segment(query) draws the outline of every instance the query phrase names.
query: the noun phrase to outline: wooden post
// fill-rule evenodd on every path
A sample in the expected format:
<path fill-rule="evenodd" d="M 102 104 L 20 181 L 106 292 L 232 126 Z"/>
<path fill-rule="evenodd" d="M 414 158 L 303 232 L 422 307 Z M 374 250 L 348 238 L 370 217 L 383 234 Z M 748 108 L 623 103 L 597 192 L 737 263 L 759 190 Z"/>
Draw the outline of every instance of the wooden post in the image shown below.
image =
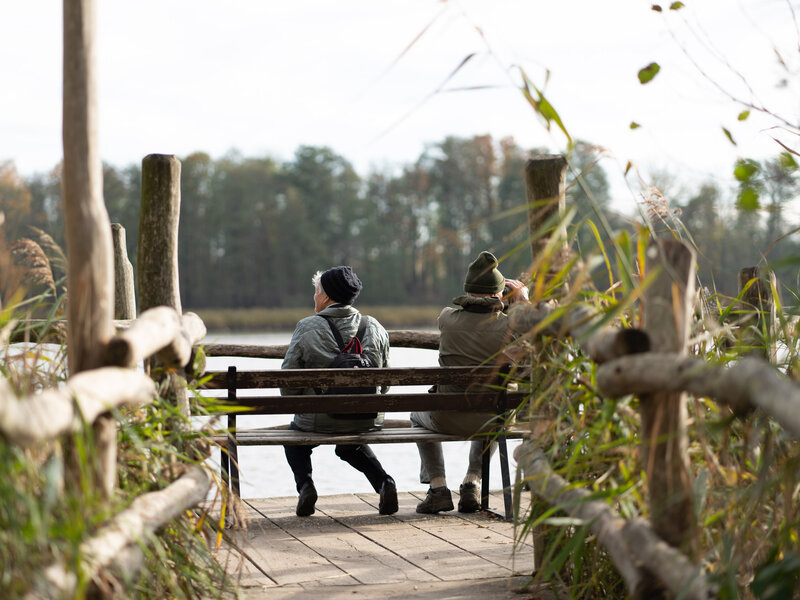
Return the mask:
<path fill-rule="evenodd" d="M 142 196 L 140 216 L 137 262 L 139 310 L 143 312 L 150 308 L 163 305 L 174 308 L 178 314 L 182 314 L 179 284 L 178 259 L 178 232 L 180 209 L 180 185 L 181 163 L 175 156 L 152 154 L 144 158 L 142 164 Z"/>
<path fill-rule="evenodd" d="M 777 319 L 776 308 L 773 299 L 772 289 L 776 288 L 776 278 L 774 272 L 770 271 L 763 273 L 758 266 L 740 269 L 738 276 L 738 288 L 740 295 L 750 281 L 755 280 L 742 296 L 740 303 L 742 311 L 749 313 L 743 320 L 742 326 L 750 330 L 743 337 L 743 341 L 746 345 L 754 347 L 754 353 L 759 353 L 772 363 L 776 361 L 776 348 L 772 340 L 772 335 Z M 757 334 L 753 330 L 761 331 L 765 337 Z"/>
<path fill-rule="evenodd" d="M 111 223 L 114 250 L 115 294 L 114 318 L 118 320 L 128 320 L 136 318 L 135 294 L 133 268 L 128 258 L 126 244 L 126 232 L 120 223 Z"/>
<path fill-rule="evenodd" d="M 151 154 L 144 158 L 142 164 L 142 196 L 140 216 L 137 263 L 139 310 L 143 311 L 158 306 L 167 306 L 175 309 L 178 315 L 182 314 L 179 282 L 178 259 L 178 240 L 180 205 L 180 185 L 181 163 L 174 155 Z M 188 395 L 185 387 L 181 383 L 179 374 L 173 371 L 162 375 L 170 380 L 168 394 L 179 408 L 182 414 L 188 418 L 190 414 Z"/>
<path fill-rule="evenodd" d="M 697 549 L 697 527 L 694 510 L 689 466 L 686 399 L 684 393 L 657 393 L 640 397 L 640 407 L 642 422 L 642 460 L 647 477 L 649 492 L 650 518 L 657 534 L 670 544 L 695 557 Z M 653 351 L 686 355 L 694 296 L 695 252 L 687 245 L 672 238 L 652 241 L 646 251 L 646 270 L 648 274 L 659 268 L 658 276 L 644 292 L 644 329 L 650 338 Z"/>
<path fill-rule="evenodd" d="M 62 180 L 65 229 L 68 260 L 68 366 L 71 374 L 101 366 L 105 344 L 113 336 L 113 257 L 110 224 L 102 195 L 102 165 L 99 152 L 96 80 L 95 25 L 95 0 L 63 0 L 63 147 L 64 159 Z M 95 474 L 101 490 L 110 496 L 114 488 L 116 475 L 116 425 L 112 417 L 101 417 L 95 425 L 100 468 Z M 78 474 L 72 473 L 69 480 Z"/>
<path fill-rule="evenodd" d="M 565 228 L 561 225 L 555 225 L 565 210 L 565 197 L 567 161 L 563 155 L 537 157 L 527 160 L 525 167 L 526 202 L 528 209 L 528 222 L 532 256 L 531 279 L 538 282 L 534 290 L 534 295 L 546 279 L 537 277 L 537 273 L 547 276 L 559 270 L 567 252 Z M 546 551 L 542 527 L 536 527 L 531 535 L 534 548 L 534 569 L 539 571 Z M 563 242 L 553 255 L 545 257 L 545 250 L 553 236 L 560 236 Z M 531 509 L 534 514 L 542 512 L 535 504 Z"/>
<path fill-rule="evenodd" d="M 544 250 L 554 235 L 558 236 L 564 241 L 558 250 L 558 255 L 547 261 L 551 268 L 558 269 L 567 252 L 567 242 L 566 229 L 563 223 L 557 225 L 559 217 L 565 213 L 565 196 L 567 161 L 563 155 L 536 157 L 528 160 L 525 167 L 526 196 L 528 209 L 528 218 L 532 256 L 534 264 L 541 259 Z M 542 229 L 549 221 L 554 221 L 546 231 Z"/>

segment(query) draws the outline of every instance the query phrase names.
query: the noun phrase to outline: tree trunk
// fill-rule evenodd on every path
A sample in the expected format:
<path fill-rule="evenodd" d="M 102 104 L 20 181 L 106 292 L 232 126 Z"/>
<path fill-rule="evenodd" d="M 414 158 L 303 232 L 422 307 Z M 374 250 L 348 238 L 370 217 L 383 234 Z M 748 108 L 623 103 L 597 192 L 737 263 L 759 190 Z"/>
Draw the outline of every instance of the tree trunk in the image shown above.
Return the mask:
<path fill-rule="evenodd" d="M 95 42 L 95 0 L 64 0 L 63 9 L 64 34 L 63 45 L 63 139 L 64 161 L 62 180 L 65 229 L 68 263 L 68 363 L 71 374 L 101 366 L 105 344 L 113 334 L 113 256 L 110 223 L 102 195 L 102 165 L 99 153 Z M 100 470 L 95 473 L 98 485 L 109 497 L 114 488 L 116 476 L 116 425 L 111 417 L 103 417 L 96 422 Z"/>
<path fill-rule="evenodd" d="M 642 420 L 642 457 L 649 488 L 650 517 L 657 534 L 670 544 L 694 556 L 697 550 L 697 526 L 695 518 L 689 469 L 686 398 L 684 393 L 660 392 L 640 397 L 640 409 Z M 646 276 L 659 269 L 654 279 L 644 292 L 644 330 L 649 336 L 653 351 L 686 355 L 694 290 L 695 254 L 690 247 L 675 239 L 653 240 L 646 250 Z"/>

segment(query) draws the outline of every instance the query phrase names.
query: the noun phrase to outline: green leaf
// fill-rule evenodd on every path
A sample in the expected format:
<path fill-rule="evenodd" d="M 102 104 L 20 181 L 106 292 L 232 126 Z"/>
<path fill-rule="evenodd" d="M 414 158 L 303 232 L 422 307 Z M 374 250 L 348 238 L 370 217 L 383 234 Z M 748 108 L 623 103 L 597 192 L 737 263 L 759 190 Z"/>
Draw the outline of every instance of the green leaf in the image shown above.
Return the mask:
<path fill-rule="evenodd" d="M 731 133 L 728 129 L 723 127 L 722 129 L 724 134 L 725 134 L 728 139 L 734 146 L 737 145 Z"/>
<path fill-rule="evenodd" d="M 743 210 L 751 211 L 759 209 L 759 191 L 752 187 L 748 186 L 745 187 L 739 192 L 737 200 L 737 207 Z"/>
<path fill-rule="evenodd" d="M 642 69 L 638 72 L 638 77 L 641 84 L 645 84 L 649 82 L 657 75 L 660 70 L 660 66 L 654 62 L 648 65 Z"/>
<path fill-rule="evenodd" d="M 790 152 L 784 152 L 779 155 L 779 164 L 783 171 L 789 173 L 795 171 L 799 168 L 797 163 L 794 157 Z"/>
<path fill-rule="evenodd" d="M 745 110 L 741 112 L 740 112 L 737 118 L 738 118 L 739 121 L 743 121 L 747 120 L 750 115 L 750 111 L 749 110 Z"/>
<path fill-rule="evenodd" d="M 641 126 L 640 124 L 634 121 L 633 120 L 630 124 L 630 129 L 633 130 L 640 128 Z"/>
<path fill-rule="evenodd" d="M 685 7 L 684 3 L 679 1 L 675 1 L 677 2 L 673 2 L 670 6 L 670 10 L 679 10 Z"/>
<path fill-rule="evenodd" d="M 522 67 L 518 67 L 523 81 L 521 90 L 526 100 L 543 119 L 548 130 L 553 123 L 560 129 L 567 139 L 567 144 L 570 151 L 574 146 L 574 142 L 560 116 L 544 95 L 543 90 L 541 90 L 531 81 Z"/>
<path fill-rule="evenodd" d="M 756 574 L 751 584 L 751 590 L 759 600 L 780 600 L 792 598 L 797 590 L 797 583 L 800 576 L 800 556 L 794 552 L 787 552 L 782 559 L 762 566 Z M 780 554 L 775 552 L 776 557 Z"/>
<path fill-rule="evenodd" d="M 746 182 L 752 179 L 752 178 L 760 169 L 759 165 L 754 161 L 749 159 L 739 159 L 735 165 L 733 173 L 736 179 L 741 182 Z"/>

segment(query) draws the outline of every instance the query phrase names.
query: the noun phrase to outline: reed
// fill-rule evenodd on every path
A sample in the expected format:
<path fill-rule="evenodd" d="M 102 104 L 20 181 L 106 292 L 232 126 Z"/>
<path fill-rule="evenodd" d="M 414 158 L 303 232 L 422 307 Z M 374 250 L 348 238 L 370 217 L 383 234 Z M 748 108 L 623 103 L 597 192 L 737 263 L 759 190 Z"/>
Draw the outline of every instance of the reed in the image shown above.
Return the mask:
<path fill-rule="evenodd" d="M 135 546 L 121 568 L 103 572 L 101 577 L 90 580 L 82 566 L 91 558 L 83 555 L 82 547 L 106 522 L 143 493 L 165 488 L 186 469 L 203 461 L 201 433 L 186 434 L 185 419 L 173 404 L 158 397 L 152 405 L 138 410 L 126 409 L 114 414 L 119 425 L 117 487 L 113 496 L 107 500 L 90 484 L 97 456 L 91 426 L 85 426 L 77 433 L 31 449 L 22 449 L 0 436 L 0 598 L 22 598 L 42 583 L 45 570 L 52 565 L 63 565 L 64 571 L 76 577 L 75 598 L 98 592 L 108 597 L 143 598 L 236 598 L 235 583 L 214 558 L 218 536 L 209 514 L 200 508 L 186 513 Z M 66 378 L 66 347 L 34 342 L 15 344 L 9 342 L 27 319 L 44 317 L 43 329 L 60 317 L 65 298 L 58 279 L 39 293 L 41 286 L 19 287 L 28 279 L 22 270 L 4 280 L 4 308 L 0 313 L 0 370 L 10 390 L 20 397 L 56 386 Z M 78 485 L 65 485 L 67 462 L 79 475 Z M 27 256 L 41 257 L 33 240 L 26 241 Z M 139 557 L 143 562 L 140 569 L 133 568 Z M 32 266 L 42 272 L 41 259 Z"/>
<path fill-rule="evenodd" d="M 689 455 L 693 493 L 692 504 L 700 527 L 696 559 L 720 598 L 774 599 L 798 597 L 800 580 L 800 445 L 771 419 L 757 413 L 740 419 L 728 409 L 700 396 L 689 400 Z M 648 516 L 648 482 L 640 451 L 639 399 L 631 395 L 617 400 L 605 397 L 596 389 L 596 365 L 583 354 L 578 339 L 539 337 L 529 343 L 530 373 L 519 383 L 527 388 L 529 401 L 519 409 L 517 419 L 529 422 L 532 435 L 557 473 L 572 484 L 590 491 L 590 500 L 602 500 L 625 518 Z M 628 591 L 607 553 L 587 527 L 591 524 L 569 517 L 563 507 L 536 500 L 522 518 L 517 537 L 521 540 L 535 533 L 542 536 L 543 550 L 535 579 L 565 590 L 564 597 L 586 599 L 628 598 Z M 642 227 L 635 238 L 623 233 L 604 243 L 597 234 L 597 246 L 576 263 L 568 277 L 581 286 L 564 295 L 564 288 L 546 274 L 534 275 L 549 281 L 531 281 L 531 288 L 556 291 L 536 299 L 557 301 L 565 308 L 574 303 L 590 304 L 618 326 L 639 326 L 641 317 L 637 298 L 641 295 L 643 249 L 651 233 Z M 779 323 L 772 330 L 745 319 L 738 299 L 701 289 L 691 333 L 691 355 L 716 364 L 732 364 L 758 346 L 779 346 L 776 369 L 797 381 L 800 350 L 797 326 L 773 289 Z M 598 231 L 590 222 L 575 225 Z"/>

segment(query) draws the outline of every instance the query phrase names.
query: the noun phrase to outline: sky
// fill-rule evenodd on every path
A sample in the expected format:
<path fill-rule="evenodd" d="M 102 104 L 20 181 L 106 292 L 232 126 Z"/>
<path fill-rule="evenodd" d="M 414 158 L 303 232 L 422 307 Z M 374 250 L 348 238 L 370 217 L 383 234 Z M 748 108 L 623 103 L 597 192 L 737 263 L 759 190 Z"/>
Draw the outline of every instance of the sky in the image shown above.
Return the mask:
<path fill-rule="evenodd" d="M 513 136 L 521 147 L 564 153 L 567 140 L 556 126 L 548 129 L 520 92 L 521 72 L 548 97 L 571 136 L 601 146 L 617 209 L 632 212 L 644 187 L 665 172 L 693 186 L 708 180 L 730 187 L 733 162 L 739 157 L 770 158 L 782 151 L 773 138 L 797 148 L 798 96 L 794 76 L 800 64 L 796 16 L 800 3 L 789 0 L 685 0 L 682 10 L 654 12 L 651 2 L 639 0 L 307 0 L 214 0 L 97 0 L 97 39 L 100 149 L 103 160 L 120 168 L 139 161 L 150 152 L 183 156 L 201 150 L 218 159 L 230 152 L 289 161 L 299 145 L 328 146 L 351 162 L 360 174 L 413 162 L 426 147 L 449 136 Z M 0 1 L 0 162 L 12 160 L 21 176 L 47 172 L 61 160 L 62 3 L 54 0 Z M 636 74 L 653 61 L 662 69 L 650 83 L 642 86 Z M 768 108 L 768 114 L 753 110 L 747 120 L 737 120 L 745 102 Z M 728 128 L 736 146 L 722 131 Z"/>

